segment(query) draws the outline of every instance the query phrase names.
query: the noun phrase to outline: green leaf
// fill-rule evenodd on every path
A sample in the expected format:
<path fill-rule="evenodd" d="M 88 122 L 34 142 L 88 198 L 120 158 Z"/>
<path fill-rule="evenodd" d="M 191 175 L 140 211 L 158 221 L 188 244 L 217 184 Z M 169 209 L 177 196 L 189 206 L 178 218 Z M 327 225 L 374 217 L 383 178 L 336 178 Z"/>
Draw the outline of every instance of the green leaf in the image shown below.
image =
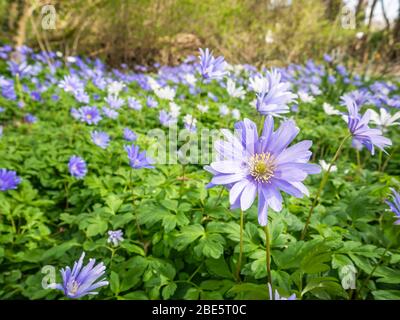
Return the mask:
<path fill-rule="evenodd" d="M 269 300 L 269 297 L 267 285 L 263 285 L 251 283 L 244 283 L 240 284 L 237 284 L 232 287 L 228 292 L 230 294 L 243 294 L 244 298 L 244 299 L 255 300 Z"/>
<path fill-rule="evenodd" d="M 180 251 L 184 249 L 190 244 L 200 237 L 202 237 L 205 233 L 205 231 L 202 225 L 198 224 L 194 225 L 189 225 L 182 228 L 180 233 L 177 236 L 175 240 L 175 247 Z"/>
<path fill-rule="evenodd" d="M 234 279 L 233 275 L 229 269 L 228 265 L 223 257 L 222 257 L 218 259 L 206 259 L 205 263 L 209 272 L 213 275 L 218 276 L 223 278 Z"/>
<path fill-rule="evenodd" d="M 169 210 L 176 212 L 178 207 L 178 201 L 174 200 L 166 199 L 164 199 L 159 202 L 163 205 L 163 206 Z"/>
<path fill-rule="evenodd" d="M 114 229 L 117 229 L 123 226 L 124 226 L 135 219 L 135 218 L 134 214 L 130 213 L 120 214 L 116 215 L 112 217 L 111 222 L 112 225 Z"/>
<path fill-rule="evenodd" d="M 183 299 L 190 300 L 198 300 L 200 292 L 197 288 L 189 288 L 186 292 L 183 298 Z"/>
<path fill-rule="evenodd" d="M 107 230 L 108 226 L 107 222 L 103 220 L 100 216 L 96 216 L 94 217 L 90 217 L 88 220 L 89 226 L 87 227 L 86 234 L 88 237 L 92 237 L 97 235 L 100 234 L 104 234 Z"/>
<path fill-rule="evenodd" d="M 332 255 L 329 251 L 329 247 L 323 244 L 318 244 L 312 248 L 306 254 L 302 260 L 300 266 L 304 273 L 312 274 L 317 273 L 328 271 L 330 267 L 324 263 L 330 261 Z"/>
<path fill-rule="evenodd" d="M 201 252 L 204 256 L 214 258 L 214 259 L 218 259 L 223 253 L 224 248 L 223 246 L 225 242 L 224 238 L 221 235 L 217 234 L 210 234 L 206 233 L 200 240 L 198 245 L 194 248 L 195 252 L 199 254 L 200 256 Z"/>
<path fill-rule="evenodd" d="M 129 252 L 132 253 L 136 253 L 142 256 L 145 256 L 145 253 L 143 248 L 135 244 L 131 243 L 130 243 L 127 241 L 122 241 L 120 245 L 120 247 L 125 249 Z"/>
<path fill-rule="evenodd" d="M 113 271 L 112 271 L 110 275 L 110 287 L 111 291 L 117 295 L 120 291 L 120 282 L 118 274 Z"/>
<path fill-rule="evenodd" d="M 162 292 L 163 299 L 167 300 L 168 299 L 173 296 L 177 288 L 177 286 L 174 282 L 170 282 L 170 283 L 163 287 Z"/>
<path fill-rule="evenodd" d="M 328 277 L 316 277 L 318 278 L 313 278 L 309 280 L 306 286 L 301 293 L 302 296 L 309 292 L 310 292 L 319 297 L 324 298 L 328 298 L 340 296 L 341 297 L 347 298 L 347 294 L 339 283 L 338 283 L 336 278 Z"/>
<path fill-rule="evenodd" d="M 108 196 L 105 201 L 110 213 L 114 215 L 117 213 L 123 202 L 124 201 L 117 196 L 118 195 L 112 194 Z"/>
<path fill-rule="evenodd" d="M 375 299 L 380 300 L 400 300 L 400 290 L 374 290 L 376 291 L 372 291 L 372 295 L 373 295 Z"/>
<path fill-rule="evenodd" d="M 144 291 L 136 291 L 127 294 L 120 297 L 118 297 L 118 299 L 123 300 L 148 300 L 148 298 Z"/>
<path fill-rule="evenodd" d="M 353 265 L 353 263 L 350 258 L 342 254 L 333 254 L 332 257 L 332 268 L 335 269 L 342 268 L 349 265 Z"/>

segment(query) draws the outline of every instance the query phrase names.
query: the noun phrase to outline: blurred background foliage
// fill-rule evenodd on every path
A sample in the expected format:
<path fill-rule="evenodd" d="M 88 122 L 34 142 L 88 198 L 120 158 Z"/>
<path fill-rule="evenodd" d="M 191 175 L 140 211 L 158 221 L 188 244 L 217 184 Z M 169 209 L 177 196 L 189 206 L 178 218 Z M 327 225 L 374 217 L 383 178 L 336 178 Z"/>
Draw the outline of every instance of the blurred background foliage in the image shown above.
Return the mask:
<path fill-rule="evenodd" d="M 209 47 L 226 58 L 231 63 L 250 63 L 258 66 L 283 65 L 293 62 L 303 62 L 309 59 L 321 60 L 324 53 L 329 53 L 348 64 L 362 66 L 363 71 L 398 73 L 397 67 L 400 56 L 400 12 L 393 22 L 388 21 L 383 0 L 357 0 L 354 18 L 355 28 L 347 29 L 343 27 L 342 19 L 346 12 L 345 4 L 340 0 L 72 0 L 47 1 L 35 0 L 0 0 L 1 31 L 0 41 L 17 45 L 26 44 L 36 49 L 59 51 L 67 56 L 81 54 L 101 57 L 114 66 L 122 64 L 176 64 L 189 54 L 196 54 L 198 47 Z M 55 29 L 43 29 L 42 22 L 46 15 L 41 10 L 45 4 L 52 4 L 56 10 Z M 378 6 L 382 6 L 386 25 L 380 28 L 374 28 L 371 16 Z"/>

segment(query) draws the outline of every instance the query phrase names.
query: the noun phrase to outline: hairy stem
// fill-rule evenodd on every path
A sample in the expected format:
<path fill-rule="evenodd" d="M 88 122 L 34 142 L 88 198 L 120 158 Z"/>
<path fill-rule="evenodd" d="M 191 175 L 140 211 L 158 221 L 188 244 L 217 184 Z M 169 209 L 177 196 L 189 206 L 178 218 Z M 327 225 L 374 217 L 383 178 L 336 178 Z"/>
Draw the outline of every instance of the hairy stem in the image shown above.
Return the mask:
<path fill-rule="evenodd" d="M 313 212 L 319 200 L 320 195 L 322 191 L 328 180 L 329 174 L 331 170 L 332 167 L 338 158 L 343 147 L 347 139 L 351 137 L 351 135 L 347 135 L 342 141 L 339 146 L 327 170 L 322 179 L 319 187 L 316 194 L 309 211 L 305 226 L 301 234 L 301 238 L 299 239 L 303 240 L 305 237 Z"/>
<path fill-rule="evenodd" d="M 141 241 L 142 243 L 143 241 L 143 236 L 142 232 L 138 219 L 137 210 L 135 210 L 135 198 L 133 185 L 132 180 L 132 170 L 130 170 L 129 179 L 129 183 L 132 195 L 132 203 L 135 216 L 136 224 L 137 229 L 139 237 Z"/>
<path fill-rule="evenodd" d="M 240 239 L 239 248 L 240 246 L 239 256 L 237 264 L 236 275 L 237 280 L 240 281 L 240 273 L 242 261 L 243 251 L 243 237 L 244 219 L 244 214 L 242 209 L 240 212 Z"/>
<path fill-rule="evenodd" d="M 271 264 L 271 260 L 270 243 L 269 228 L 268 224 L 264 227 L 266 239 L 266 262 L 267 274 L 268 278 L 267 279 L 267 283 L 269 282 L 271 285 L 272 288 Z"/>

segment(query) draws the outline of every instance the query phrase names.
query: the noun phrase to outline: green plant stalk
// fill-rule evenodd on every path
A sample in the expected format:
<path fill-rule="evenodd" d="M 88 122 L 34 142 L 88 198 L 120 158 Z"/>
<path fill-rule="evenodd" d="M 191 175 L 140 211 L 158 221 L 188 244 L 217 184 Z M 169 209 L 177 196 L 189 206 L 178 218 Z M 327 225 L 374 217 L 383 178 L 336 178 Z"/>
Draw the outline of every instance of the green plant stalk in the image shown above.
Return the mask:
<path fill-rule="evenodd" d="M 239 249 L 240 247 L 238 262 L 237 261 L 236 277 L 239 282 L 240 280 L 240 273 L 242 261 L 243 251 L 243 236 L 244 218 L 244 214 L 242 209 L 240 212 L 240 236 Z"/>
<path fill-rule="evenodd" d="M 111 253 L 110 262 L 110 270 L 112 269 L 113 257 L 114 259 L 115 251 L 117 251 L 113 248 L 110 248 Z"/>
<path fill-rule="evenodd" d="M 132 180 L 132 170 L 130 170 L 129 179 L 129 183 L 132 194 L 132 203 L 135 216 L 136 224 L 137 229 L 139 237 L 142 243 L 143 241 L 143 236 L 142 231 L 140 227 L 140 225 L 138 221 L 138 217 L 137 212 L 135 209 L 135 198 L 133 185 Z"/>
<path fill-rule="evenodd" d="M 382 163 L 383 153 L 381 149 L 379 152 L 379 160 L 378 171 L 381 171 L 382 165 Z"/>
<path fill-rule="evenodd" d="M 382 166 L 381 171 L 382 172 L 384 172 L 390 160 L 396 152 L 398 148 L 393 148 L 392 152 L 389 154 Z"/>
<path fill-rule="evenodd" d="M 18 97 L 21 102 L 24 103 L 23 97 L 23 93 L 20 80 L 19 74 L 17 73 L 15 77 L 16 81 L 16 88 Z"/>
<path fill-rule="evenodd" d="M 272 281 L 271 268 L 271 258 L 270 243 L 269 230 L 269 226 L 267 222 L 267 225 L 264 227 L 266 239 L 266 260 L 267 278 L 267 283 L 270 283 L 272 290 L 273 293 Z"/>
<path fill-rule="evenodd" d="M 183 195 L 184 183 L 185 178 L 186 164 L 182 164 L 182 172 L 180 184 L 179 195 L 179 199 L 181 200 Z"/>
<path fill-rule="evenodd" d="M 224 189 L 224 188 L 222 185 L 219 193 L 218 196 L 218 197 L 214 204 L 213 209 L 216 208 L 220 201 L 221 200 Z"/>
<path fill-rule="evenodd" d="M 258 131 L 259 136 L 260 136 L 263 130 L 264 125 L 265 121 L 265 117 L 267 116 L 264 115 L 260 118 L 258 127 L 259 129 L 259 133 Z"/>
<path fill-rule="evenodd" d="M 317 204 L 321 193 L 328 180 L 329 174 L 331 170 L 332 167 L 338 158 L 343 147 L 347 139 L 351 137 L 351 135 L 347 135 L 342 141 L 339 146 L 328 168 L 321 181 L 320 185 L 318 189 L 315 197 L 310 208 L 306 223 L 303 230 L 302 231 L 301 235 L 300 240 L 304 240 L 310 221 L 312 215 L 315 208 Z"/>
<path fill-rule="evenodd" d="M 360 154 L 359 150 L 356 150 L 357 165 L 359 172 L 361 169 L 361 161 Z"/>
<path fill-rule="evenodd" d="M 371 271 L 368 276 L 362 284 L 358 290 L 359 294 L 361 291 L 361 289 L 365 287 L 365 286 L 371 278 L 376 270 L 381 264 L 382 263 L 385 256 L 388 251 L 392 246 L 393 245 L 393 241 L 391 241 L 387 247 L 386 247 L 379 260 L 375 265 Z M 395 239 L 397 239 L 399 235 L 400 231 L 400 229 L 399 229 L 394 238 Z"/>
<path fill-rule="evenodd" d="M 187 280 L 187 281 L 191 281 L 193 278 L 199 271 L 203 265 L 204 264 L 204 260 L 193 273 Z"/>

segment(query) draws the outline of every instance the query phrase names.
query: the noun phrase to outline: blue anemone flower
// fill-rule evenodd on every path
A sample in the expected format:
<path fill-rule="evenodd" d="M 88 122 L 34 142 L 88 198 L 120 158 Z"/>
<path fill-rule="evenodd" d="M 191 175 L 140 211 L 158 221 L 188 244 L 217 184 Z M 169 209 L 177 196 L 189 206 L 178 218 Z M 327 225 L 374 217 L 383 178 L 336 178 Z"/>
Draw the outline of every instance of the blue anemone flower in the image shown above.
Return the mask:
<path fill-rule="evenodd" d="M 75 177 L 79 179 L 83 178 L 86 174 L 87 173 L 87 169 L 86 162 L 80 157 L 74 155 L 70 158 L 69 163 L 68 165 L 70 174 Z"/>
<path fill-rule="evenodd" d="M 200 48 L 200 57 L 199 55 L 200 63 L 200 72 L 201 76 L 205 79 L 216 79 L 216 80 L 220 79 L 228 73 L 225 69 L 226 69 L 227 64 L 224 60 L 224 57 L 222 56 L 215 58 L 209 50 L 208 47 L 204 50 Z"/>
<path fill-rule="evenodd" d="M 139 154 L 139 147 L 133 144 L 130 146 L 125 146 L 125 149 L 127 153 L 129 161 L 131 167 L 135 169 L 146 168 L 153 168 L 155 167 L 150 164 L 154 163 L 152 159 L 146 157 L 146 151 L 140 152 Z"/>
<path fill-rule="evenodd" d="M 110 140 L 110 139 L 109 135 L 106 132 L 94 131 L 91 134 L 92 142 L 103 149 L 106 149 L 109 144 Z"/>
<path fill-rule="evenodd" d="M 50 285 L 50 288 L 62 290 L 67 298 L 79 298 L 88 295 L 95 295 L 99 293 L 93 290 L 108 285 L 108 281 L 104 278 L 101 278 L 105 273 L 106 268 L 102 262 L 96 265 L 95 266 L 96 259 L 89 259 L 89 263 L 85 266 L 83 266 L 83 260 L 85 256 L 85 252 L 83 252 L 79 260 L 75 262 L 72 269 L 68 266 L 64 269 L 61 270 L 61 275 L 63 280 L 62 284 L 54 284 Z"/>
<path fill-rule="evenodd" d="M 396 220 L 397 219 L 393 224 L 400 225 L 400 194 L 397 192 L 392 188 L 391 189 L 393 198 L 393 202 L 388 201 L 388 200 L 385 201 L 389 206 L 392 211 L 395 215 Z"/>
<path fill-rule="evenodd" d="M 291 120 L 287 120 L 282 123 L 278 130 L 274 131 L 274 122 L 273 117 L 269 115 L 265 120 L 261 136 L 258 135 L 256 124 L 247 118 L 235 124 L 235 135 L 227 130 L 221 130 L 226 140 L 216 141 L 215 146 L 219 159 L 204 168 L 214 175 L 209 186 L 223 185 L 231 189 L 229 198 L 232 209 L 239 208 L 244 211 L 250 208 L 258 193 L 258 222 L 263 226 L 268 223 L 267 211 L 269 207 L 277 212 L 282 211 L 282 191 L 299 198 L 309 194 L 303 182 L 309 174 L 317 174 L 322 170 L 318 165 L 307 163 L 312 155 L 310 149 L 312 142 L 306 139 L 288 148 L 288 146 L 298 134 L 299 130 Z"/>
<path fill-rule="evenodd" d="M 21 180 L 17 175 L 15 171 L 13 171 L 2 168 L 1 170 L 0 168 L 0 191 L 5 191 L 13 189 L 16 189 L 19 184 Z"/>

